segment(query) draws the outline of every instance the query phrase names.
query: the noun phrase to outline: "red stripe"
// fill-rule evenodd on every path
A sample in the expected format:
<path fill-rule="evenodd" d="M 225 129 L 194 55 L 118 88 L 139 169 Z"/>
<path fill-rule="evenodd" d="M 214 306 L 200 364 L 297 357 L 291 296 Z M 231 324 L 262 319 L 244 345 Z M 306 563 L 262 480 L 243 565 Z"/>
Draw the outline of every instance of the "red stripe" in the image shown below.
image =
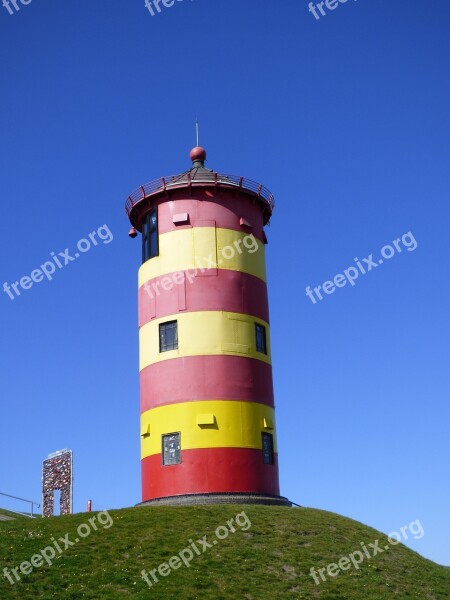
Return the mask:
<path fill-rule="evenodd" d="M 174 466 L 161 466 L 161 455 L 153 455 L 142 460 L 142 501 L 147 501 L 155 498 L 185 494 L 238 492 L 245 493 L 261 493 L 279 496 L 279 489 L 277 455 L 274 465 L 267 465 L 263 463 L 262 452 L 258 450 L 242 448 L 214 448 L 186 450 L 182 451 L 182 463 Z"/>
<path fill-rule="evenodd" d="M 270 364 L 251 358 L 227 355 L 203 356 L 183 357 L 159 362 L 148 366 L 141 371 L 140 378 L 141 413 L 156 407 L 164 405 L 183 402 L 207 400 L 231 400 L 255 402 L 274 407 L 274 400 L 272 376 L 272 368 Z"/>
<path fill-rule="evenodd" d="M 159 235 L 180 229 L 194 227 L 211 226 L 211 221 L 215 221 L 216 227 L 230 229 L 250 234 L 251 233 L 260 240 L 264 241 L 263 230 L 263 216 L 260 205 L 243 196 L 237 196 L 233 193 L 221 190 L 220 196 L 214 196 L 211 191 L 195 190 L 195 197 L 186 197 L 187 191 L 181 190 L 171 193 L 170 200 L 164 199 L 158 204 L 158 225 Z M 176 225 L 173 222 L 174 216 L 187 213 L 189 217 L 188 223 Z M 240 225 L 240 218 L 245 218 L 251 227 Z"/>
<path fill-rule="evenodd" d="M 232 270 L 220 269 L 209 269 L 200 276 L 193 276 L 189 273 L 168 274 L 152 279 L 140 287 L 138 297 L 139 327 L 154 319 L 176 314 L 181 310 L 189 312 L 208 310 L 219 310 L 252 315 L 269 323 L 269 313 L 266 283 L 258 278 L 248 274 Z M 204 276 L 209 274 L 213 276 Z"/>

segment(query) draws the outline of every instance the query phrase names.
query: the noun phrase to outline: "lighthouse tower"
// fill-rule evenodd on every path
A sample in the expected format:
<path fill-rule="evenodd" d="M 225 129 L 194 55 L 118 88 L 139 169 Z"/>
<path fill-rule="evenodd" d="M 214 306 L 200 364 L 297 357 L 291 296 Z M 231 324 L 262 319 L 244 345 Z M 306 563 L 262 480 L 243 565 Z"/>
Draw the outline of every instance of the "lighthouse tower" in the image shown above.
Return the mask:
<path fill-rule="evenodd" d="M 159 179 L 142 186 L 127 199 L 126 211 L 131 223 L 130 238 L 142 233 L 142 264 L 139 270 L 139 323 L 140 355 L 142 503 L 179 504 L 241 502 L 290 505 L 279 493 L 278 462 L 270 347 L 269 314 L 266 282 L 264 225 L 269 222 L 274 207 L 273 196 L 264 186 L 241 177 L 220 174 L 205 167 L 206 151 L 197 145 L 190 153 L 192 167 L 184 173 Z"/>

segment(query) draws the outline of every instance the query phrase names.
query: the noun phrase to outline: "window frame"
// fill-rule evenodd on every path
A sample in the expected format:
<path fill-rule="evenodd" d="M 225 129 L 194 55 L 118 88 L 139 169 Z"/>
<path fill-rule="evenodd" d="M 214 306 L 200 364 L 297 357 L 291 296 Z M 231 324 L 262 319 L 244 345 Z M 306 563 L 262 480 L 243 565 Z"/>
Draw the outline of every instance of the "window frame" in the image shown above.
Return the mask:
<path fill-rule="evenodd" d="M 159 335 L 159 353 L 168 352 L 178 350 L 179 345 L 178 340 L 178 320 L 170 320 L 172 321 L 167 321 L 159 324 L 159 329 L 158 327 Z M 165 332 L 164 328 L 171 325 L 175 325 L 175 337 L 174 341 L 170 344 L 166 342 L 163 343 L 163 333 Z"/>
<path fill-rule="evenodd" d="M 261 353 L 267 355 L 267 336 L 266 327 L 260 324 L 255 322 L 255 331 L 256 347 L 256 351 Z M 263 342 L 262 346 L 259 344 L 260 340 L 260 333 L 262 333 L 263 338 Z"/>
<path fill-rule="evenodd" d="M 162 466 L 175 466 L 182 463 L 181 438 L 181 432 L 172 432 L 174 433 L 162 434 L 161 439 L 161 458 Z M 165 444 L 166 439 L 176 436 L 178 438 L 174 441 L 178 443 L 178 448 L 175 449 L 175 458 L 176 462 L 166 462 L 166 457 L 169 453 L 168 449 L 166 453 Z"/>
<path fill-rule="evenodd" d="M 273 434 L 266 432 L 262 432 L 262 446 L 263 464 L 272 465 L 276 464 L 275 463 L 274 440 Z M 265 444 L 265 440 L 270 440 L 268 451 Z"/>

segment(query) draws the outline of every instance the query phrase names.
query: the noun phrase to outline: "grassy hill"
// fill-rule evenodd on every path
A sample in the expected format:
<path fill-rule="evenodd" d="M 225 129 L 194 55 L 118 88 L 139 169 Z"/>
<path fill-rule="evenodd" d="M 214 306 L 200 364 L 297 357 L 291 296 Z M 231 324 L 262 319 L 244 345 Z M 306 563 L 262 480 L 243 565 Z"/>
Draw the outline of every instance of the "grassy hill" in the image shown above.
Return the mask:
<path fill-rule="evenodd" d="M 306 598 L 328 600 L 386 600 L 394 597 L 399 599 L 450 600 L 450 569 L 432 563 L 400 544 L 392 547 L 374 557 L 371 545 L 379 539 L 381 548 L 389 546 L 386 536 L 357 522 L 334 514 L 312 509 L 296 509 L 241 505 L 190 507 L 148 507 L 43 519 L 0 522 L 0 599 L 111 600 L 121 598 L 180 600 L 265 600 Z M 351 566 L 333 578 L 323 571 L 326 580 L 316 584 L 310 573 L 311 567 L 326 569 L 329 563 L 337 563 L 345 557 L 342 567 Z M 348 557 L 352 553 L 363 550 L 363 543 L 372 558 L 364 557 L 356 570 Z M 3 569 L 18 567 L 25 561 L 25 575 L 18 569 L 19 582 L 9 570 L 14 586 L 3 574 Z M 41 555 L 34 558 L 35 567 L 28 561 L 46 548 L 47 562 Z M 140 576 L 144 568 L 152 588 Z M 361 556 L 353 554 L 355 564 Z"/>

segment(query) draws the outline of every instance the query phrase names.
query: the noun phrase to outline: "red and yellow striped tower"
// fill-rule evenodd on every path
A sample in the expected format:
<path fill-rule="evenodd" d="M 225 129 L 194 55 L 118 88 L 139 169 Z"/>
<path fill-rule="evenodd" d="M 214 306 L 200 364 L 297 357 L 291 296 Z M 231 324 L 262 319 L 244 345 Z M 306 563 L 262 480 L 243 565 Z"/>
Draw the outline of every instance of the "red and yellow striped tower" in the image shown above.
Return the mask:
<path fill-rule="evenodd" d="M 265 263 L 265 226 L 271 218 L 274 197 L 263 186 L 240 177 L 219 174 L 204 167 L 206 152 L 197 146 L 191 152 L 192 168 L 182 174 L 162 178 L 143 186 L 128 198 L 126 208 L 132 226 L 130 237 L 142 233 L 143 259 L 139 274 L 142 501 L 173 504 L 235 501 L 289 505 L 289 501 L 279 495 L 278 470 Z"/>

